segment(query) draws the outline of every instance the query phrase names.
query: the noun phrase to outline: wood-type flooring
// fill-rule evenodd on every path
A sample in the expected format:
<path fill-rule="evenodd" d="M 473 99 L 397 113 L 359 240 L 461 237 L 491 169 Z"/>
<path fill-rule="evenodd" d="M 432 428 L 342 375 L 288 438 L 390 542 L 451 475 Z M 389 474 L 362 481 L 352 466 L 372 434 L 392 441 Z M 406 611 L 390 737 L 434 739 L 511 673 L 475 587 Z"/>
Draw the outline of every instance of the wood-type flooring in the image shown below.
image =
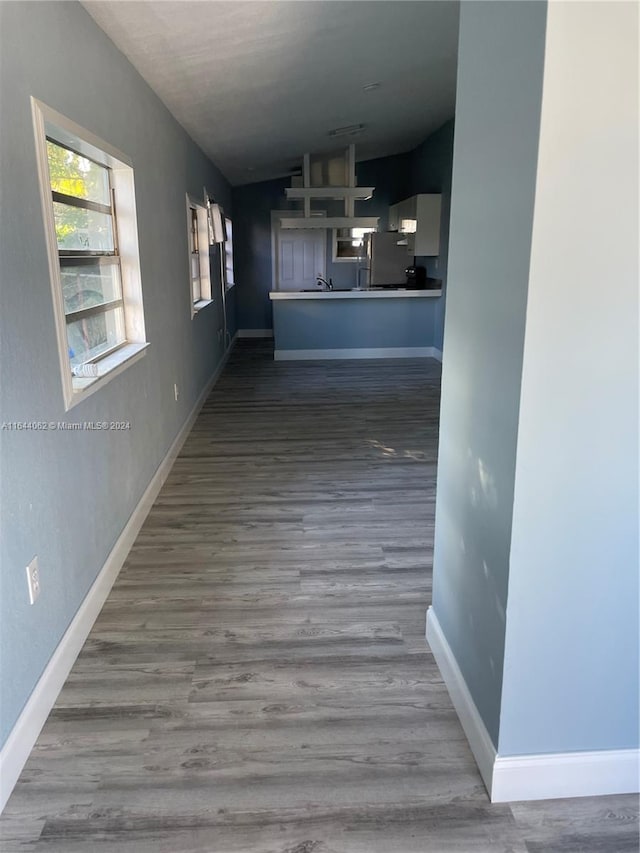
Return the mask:
<path fill-rule="evenodd" d="M 56 703 L 0 821 L 1 853 L 638 853 L 638 801 L 631 796 L 491 805 L 424 635 L 425 613 L 430 600 L 438 428 L 440 365 L 430 360 L 275 363 L 267 342 L 239 342 L 196 422 Z"/>

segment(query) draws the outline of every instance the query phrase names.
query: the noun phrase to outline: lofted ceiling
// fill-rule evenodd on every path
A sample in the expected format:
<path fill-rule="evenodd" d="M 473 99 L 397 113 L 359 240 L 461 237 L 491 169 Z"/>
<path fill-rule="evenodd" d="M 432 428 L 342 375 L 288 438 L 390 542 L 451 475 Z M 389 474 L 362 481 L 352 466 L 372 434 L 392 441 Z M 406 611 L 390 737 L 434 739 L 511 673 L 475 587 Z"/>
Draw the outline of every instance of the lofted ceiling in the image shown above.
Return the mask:
<path fill-rule="evenodd" d="M 303 153 L 329 151 L 355 141 L 358 161 L 409 150 L 454 115 L 459 6 L 457 0 L 312 0 L 177 0 L 119 0 L 85 0 L 85 8 L 142 75 L 181 124 L 235 186 L 287 174 L 300 165 Z M 358 136 L 331 138 L 328 133 L 333 129 L 360 124 L 366 126 Z M 381 84 L 368 92 L 362 88 L 371 83 Z"/>

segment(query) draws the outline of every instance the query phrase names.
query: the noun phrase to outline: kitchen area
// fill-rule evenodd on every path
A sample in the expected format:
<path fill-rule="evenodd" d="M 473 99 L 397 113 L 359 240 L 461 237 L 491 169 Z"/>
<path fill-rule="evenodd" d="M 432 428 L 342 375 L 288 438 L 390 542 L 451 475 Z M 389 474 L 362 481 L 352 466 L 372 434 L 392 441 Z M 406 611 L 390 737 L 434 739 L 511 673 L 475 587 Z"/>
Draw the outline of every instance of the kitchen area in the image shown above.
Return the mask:
<path fill-rule="evenodd" d="M 274 359 L 279 360 L 300 360 L 338 358 L 438 357 L 427 330 L 433 328 L 433 300 L 442 297 L 442 281 L 428 276 L 425 266 L 414 261 L 416 257 L 438 257 L 440 244 L 441 194 L 419 194 L 388 207 L 387 230 L 381 230 L 380 216 L 355 215 L 356 201 L 365 212 L 376 187 L 356 185 L 354 144 L 343 151 L 324 156 L 305 154 L 301 176 L 292 179 L 292 186 L 285 189 L 287 199 L 297 201 L 302 208 L 292 211 L 272 211 L 275 288 L 268 293 L 273 309 Z M 332 272 L 350 266 L 353 280 L 334 284 Z M 331 239 L 331 266 L 325 263 Z"/>
<path fill-rule="evenodd" d="M 453 139 L 453 122 L 449 122 L 414 149 L 404 154 L 357 162 L 353 146 L 329 156 L 306 155 L 298 175 L 237 188 L 234 195 L 235 229 L 238 236 L 236 259 L 239 305 L 239 336 L 244 337 L 274 337 L 274 358 L 284 360 L 424 357 L 442 359 Z M 249 252 L 243 252 L 243 236 L 249 244 Z"/>

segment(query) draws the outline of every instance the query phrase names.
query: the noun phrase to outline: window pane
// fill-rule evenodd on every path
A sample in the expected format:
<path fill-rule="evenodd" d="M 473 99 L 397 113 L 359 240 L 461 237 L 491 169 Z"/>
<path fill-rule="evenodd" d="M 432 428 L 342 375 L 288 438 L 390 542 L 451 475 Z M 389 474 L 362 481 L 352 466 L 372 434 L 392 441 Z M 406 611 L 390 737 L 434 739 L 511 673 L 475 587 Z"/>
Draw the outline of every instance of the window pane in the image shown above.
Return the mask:
<path fill-rule="evenodd" d="M 234 285 L 233 258 L 233 230 L 232 221 L 229 219 L 225 219 L 226 231 L 226 235 L 227 239 L 224 245 L 225 253 L 225 261 L 226 283 L 227 287 L 229 288 Z"/>
<path fill-rule="evenodd" d="M 112 301 L 121 297 L 120 269 L 117 263 L 106 265 L 96 263 L 76 266 L 61 266 L 61 276 L 65 313 L 70 313 Z"/>
<path fill-rule="evenodd" d="M 197 211 L 195 208 L 191 208 L 190 239 L 190 249 L 192 253 L 196 253 L 199 251 L 198 236 L 198 224 Z"/>
<path fill-rule="evenodd" d="M 111 215 L 54 202 L 53 206 L 57 241 L 59 250 L 96 251 L 114 251 L 112 219 Z"/>
<path fill-rule="evenodd" d="M 373 232 L 376 229 L 370 228 L 361 228 L 357 227 L 351 229 L 351 235 L 353 239 L 361 241 L 365 234 Z"/>
<path fill-rule="evenodd" d="M 195 303 L 202 299 L 202 295 L 201 282 L 199 277 L 192 279 L 192 301 Z"/>
<path fill-rule="evenodd" d="M 67 338 L 71 365 L 80 364 L 94 358 L 121 343 L 125 342 L 124 314 L 123 309 L 119 307 L 100 314 L 81 319 L 67 324 Z"/>
<path fill-rule="evenodd" d="M 108 169 L 93 162 L 51 141 L 47 141 L 47 148 L 51 189 L 54 191 L 94 201 L 111 206 Z"/>
<path fill-rule="evenodd" d="M 336 236 L 337 240 L 352 240 L 352 228 L 337 228 L 336 231 Z"/>
<path fill-rule="evenodd" d="M 360 258 L 363 254 L 363 247 L 361 243 L 356 241 L 349 241 L 351 242 L 338 242 L 336 256 L 338 258 Z M 355 242 L 356 245 L 351 244 Z"/>

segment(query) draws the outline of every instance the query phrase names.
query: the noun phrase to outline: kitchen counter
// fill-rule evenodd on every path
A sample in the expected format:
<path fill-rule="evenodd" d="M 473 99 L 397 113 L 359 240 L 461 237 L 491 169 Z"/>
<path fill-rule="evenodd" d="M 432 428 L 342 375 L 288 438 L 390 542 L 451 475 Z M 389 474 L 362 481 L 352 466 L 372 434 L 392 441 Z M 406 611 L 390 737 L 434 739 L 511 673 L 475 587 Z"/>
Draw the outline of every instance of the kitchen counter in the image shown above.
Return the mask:
<path fill-rule="evenodd" d="M 412 290 L 397 288 L 377 288 L 360 290 L 274 291 L 270 293 L 273 310 L 274 358 L 278 360 L 341 359 L 363 359 L 423 357 L 440 358 L 441 353 L 434 345 L 435 318 L 441 289 Z"/>
<path fill-rule="evenodd" d="M 273 301 L 307 299 L 354 299 L 381 298 L 385 299 L 394 298 L 432 298 L 441 296 L 442 291 L 438 289 L 428 290 L 377 288 L 346 290 L 342 289 L 309 291 L 270 291 L 269 298 Z"/>

